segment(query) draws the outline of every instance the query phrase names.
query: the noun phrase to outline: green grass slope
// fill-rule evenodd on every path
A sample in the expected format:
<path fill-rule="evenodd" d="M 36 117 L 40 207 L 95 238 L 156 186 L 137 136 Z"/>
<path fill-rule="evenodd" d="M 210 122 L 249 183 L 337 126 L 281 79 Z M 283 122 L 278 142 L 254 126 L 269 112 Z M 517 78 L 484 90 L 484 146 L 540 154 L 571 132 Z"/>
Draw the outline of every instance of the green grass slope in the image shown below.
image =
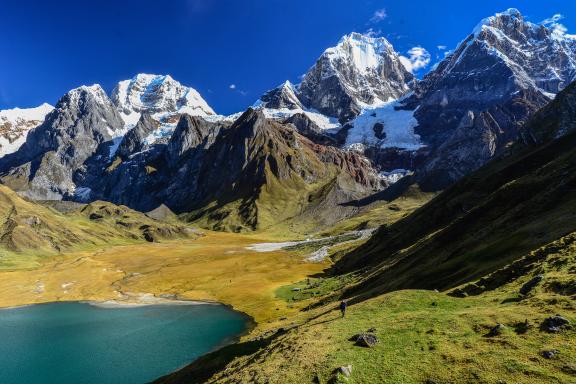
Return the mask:
<path fill-rule="evenodd" d="M 126 207 L 98 201 L 63 214 L 52 207 L 26 200 L 7 187 L 0 185 L 0 269 L 13 269 L 34 267 L 44 257 L 83 248 L 146 241 L 156 241 L 163 239 L 190 236 L 194 235 L 191 229 L 183 225 L 166 223 L 152 219 L 141 213 L 132 210 Z"/>
<path fill-rule="evenodd" d="M 283 328 L 256 336 L 252 339 L 222 349 L 204 357 L 182 370 L 160 379 L 157 383 L 353 383 L 560 383 L 570 383 L 576 381 L 576 332 L 574 328 L 567 328 L 558 333 L 549 333 L 539 328 L 547 317 L 559 314 L 576 324 L 576 233 L 572 233 L 520 258 L 527 267 L 515 275 L 510 275 L 493 289 L 481 285 L 503 272 L 499 271 L 474 284 L 486 288 L 474 296 L 454 297 L 454 292 L 444 293 L 420 290 L 401 290 L 350 305 L 346 318 L 341 319 L 334 302 L 311 310 L 299 318 L 289 319 Z M 349 338 L 372 328 L 379 341 L 374 348 L 357 347 Z M 543 281 L 526 295 L 519 295 L 521 287 L 538 274 L 543 274 Z M 337 372 L 338 367 L 352 365 L 352 374 L 348 379 Z M 503 325 L 500 335 L 490 336 L 490 332 L 498 323 Z M 554 358 L 544 358 L 543 352 L 556 350 Z M 328 286 L 337 289 L 337 284 L 328 282 Z M 288 290 L 280 290 L 279 294 L 284 296 Z M 510 265 L 508 269 L 517 270 L 516 266 Z M 310 284 L 319 285 L 317 279 Z M 317 298 L 306 299 L 313 303 Z"/>

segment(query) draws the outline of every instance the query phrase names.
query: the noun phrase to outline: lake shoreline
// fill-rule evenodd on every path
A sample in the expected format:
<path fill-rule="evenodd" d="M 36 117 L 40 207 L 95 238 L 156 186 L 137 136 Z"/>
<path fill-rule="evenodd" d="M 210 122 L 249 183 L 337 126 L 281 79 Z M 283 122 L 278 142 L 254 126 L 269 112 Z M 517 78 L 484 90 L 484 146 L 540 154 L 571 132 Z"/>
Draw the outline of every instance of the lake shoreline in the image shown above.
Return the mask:
<path fill-rule="evenodd" d="M 164 360 L 160 359 L 161 363 L 154 363 L 150 367 L 160 367 L 179 360 L 179 363 L 163 371 L 159 369 L 145 379 L 150 382 L 185 366 L 204 355 L 236 342 L 244 335 L 252 331 L 254 324 L 253 320 L 245 314 L 221 303 L 163 299 L 159 302 L 133 305 L 122 303 L 107 304 L 103 307 L 91 301 L 57 301 L 7 308 L 1 316 L 0 332 L 11 335 L 4 340 L 12 341 L 16 349 L 28 348 L 34 340 L 28 340 L 25 336 L 50 329 L 66 329 L 63 334 L 65 341 L 62 345 L 73 350 L 86 341 L 86 335 L 101 333 L 94 342 L 90 341 L 87 345 L 96 345 L 99 352 L 94 357 L 96 361 L 108 363 L 117 361 L 124 362 L 120 355 L 111 357 L 105 353 L 111 342 L 122 341 L 117 345 L 118 351 L 130 344 L 130 340 L 135 340 L 134 358 L 143 361 L 158 361 L 145 349 L 141 349 L 147 339 L 146 332 L 154 340 L 155 350 L 164 351 Z M 132 377 L 130 364 L 119 364 L 126 370 L 120 371 L 119 376 L 131 383 L 138 383 L 139 372 Z M 23 353 L 12 356 L 3 352 L 3 367 L 14 366 L 14 360 L 27 367 L 28 362 L 24 359 L 17 360 Z M 16 369 L 4 371 L 0 376 L 8 379 L 8 383 L 15 383 Z M 93 358 L 80 355 L 74 360 L 84 365 Z M 189 343 L 180 343 L 176 335 L 179 331 L 186 336 Z M 62 367 L 53 373 L 55 377 L 68 377 L 58 375 L 70 368 Z M 72 370 L 77 377 L 80 372 L 75 365 Z M 182 350 L 175 354 L 171 352 L 176 346 Z M 36 316 L 33 320 L 20 322 L 27 317 Z M 78 313 L 89 313 L 87 317 L 78 317 Z M 90 383 L 99 382 L 92 377 Z M 110 377 L 106 376 L 106 382 L 111 382 Z M 215 331 L 222 336 L 214 336 Z M 182 321 L 193 322 L 187 325 Z M 64 340 L 55 336 L 55 340 Z M 30 373 L 30 377 L 37 377 Z M 203 324 L 200 329 L 198 324 Z M 86 333 L 86 329 L 92 330 Z"/>

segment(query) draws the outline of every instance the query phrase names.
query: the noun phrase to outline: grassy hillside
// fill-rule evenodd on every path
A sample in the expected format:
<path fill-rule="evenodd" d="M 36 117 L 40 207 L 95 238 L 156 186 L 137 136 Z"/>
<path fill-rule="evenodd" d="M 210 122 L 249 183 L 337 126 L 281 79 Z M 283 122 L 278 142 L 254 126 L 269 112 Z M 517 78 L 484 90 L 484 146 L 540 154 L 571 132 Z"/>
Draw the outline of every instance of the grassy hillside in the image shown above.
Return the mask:
<path fill-rule="evenodd" d="M 8 187 L 0 186 L 0 215 L 1 219 L 0 240 L 0 269 L 15 269 L 35 267 L 41 259 L 69 251 L 114 245 L 190 236 L 195 236 L 189 227 L 181 225 L 164 223 L 150 218 L 141 213 L 105 202 L 96 202 L 64 214 L 50 207 L 23 199 Z"/>
<path fill-rule="evenodd" d="M 558 333 L 549 333 L 540 329 L 544 319 L 558 313 L 574 323 L 576 319 L 576 233 L 572 233 L 521 258 L 530 266 L 493 289 L 487 289 L 476 295 L 462 298 L 454 297 L 453 292 L 443 293 L 419 290 L 403 290 L 382 295 L 350 306 L 346 318 L 341 319 L 334 303 L 315 308 L 301 315 L 288 319 L 281 329 L 265 332 L 239 344 L 230 346 L 204 357 L 181 371 L 160 379 L 157 383 L 367 383 L 568 383 L 576 380 L 576 330 L 567 328 Z M 379 341 L 374 348 L 357 347 L 349 338 L 372 328 Z M 538 274 L 543 274 L 544 280 L 526 295 L 519 295 L 521 287 Z M 352 375 L 347 379 L 336 372 L 339 367 L 352 365 Z M 498 324 L 504 325 L 500 334 L 491 336 L 490 331 Z M 557 350 L 553 358 L 544 358 L 543 352 Z M 313 303 L 317 298 L 309 298 L 308 302 Z"/>

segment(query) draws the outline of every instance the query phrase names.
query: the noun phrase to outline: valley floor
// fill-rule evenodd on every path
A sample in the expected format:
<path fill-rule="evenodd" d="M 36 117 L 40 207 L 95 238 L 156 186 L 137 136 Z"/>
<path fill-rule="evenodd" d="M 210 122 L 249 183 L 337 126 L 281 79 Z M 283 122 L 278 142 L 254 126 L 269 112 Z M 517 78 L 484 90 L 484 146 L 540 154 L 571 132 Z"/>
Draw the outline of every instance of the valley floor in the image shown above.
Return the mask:
<path fill-rule="evenodd" d="M 327 267 L 326 263 L 307 263 L 301 253 L 281 250 L 270 252 L 258 252 L 247 249 L 250 244 L 272 241 L 268 238 L 206 231 L 204 236 L 191 240 L 184 240 L 114 246 L 98 250 L 71 253 L 47 258 L 37 268 L 6 271 L 0 271 L 0 306 L 5 307 L 45 302 L 82 300 L 105 301 L 113 300 L 127 303 L 150 302 L 151 297 L 188 300 L 216 301 L 231 305 L 236 309 L 248 314 L 264 325 L 271 319 L 276 319 L 298 311 L 296 307 L 276 298 L 274 291 L 279 287 L 321 272 Z"/>

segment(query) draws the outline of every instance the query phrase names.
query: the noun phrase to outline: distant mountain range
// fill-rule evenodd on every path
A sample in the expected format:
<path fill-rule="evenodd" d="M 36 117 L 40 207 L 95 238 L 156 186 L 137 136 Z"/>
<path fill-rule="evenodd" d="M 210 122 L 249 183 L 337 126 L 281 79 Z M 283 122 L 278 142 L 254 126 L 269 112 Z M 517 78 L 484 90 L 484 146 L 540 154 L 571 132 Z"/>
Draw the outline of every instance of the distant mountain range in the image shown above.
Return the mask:
<path fill-rule="evenodd" d="M 35 199 L 61 199 L 85 202 L 101 199 L 147 211 L 163 206 L 213 228 L 238 231 L 265 227 L 281 221 L 307 219 L 326 225 L 354 213 L 354 202 L 374 194 L 406 176 L 426 190 L 441 190 L 506 151 L 525 134 L 525 123 L 576 78 L 576 40 L 545 26 L 527 22 L 515 8 L 484 19 L 456 48 L 419 81 L 404 65 L 401 57 L 387 40 L 354 33 L 343 37 L 335 47 L 328 48 L 304 76 L 300 84 L 285 83 L 265 93 L 250 110 L 230 116 L 217 115 L 198 92 L 166 76 L 140 74 L 119 83 L 109 97 L 99 85 L 78 87 L 64 95 L 53 108 L 45 104 L 37 109 L 0 111 L 0 181 L 25 196 Z"/>

